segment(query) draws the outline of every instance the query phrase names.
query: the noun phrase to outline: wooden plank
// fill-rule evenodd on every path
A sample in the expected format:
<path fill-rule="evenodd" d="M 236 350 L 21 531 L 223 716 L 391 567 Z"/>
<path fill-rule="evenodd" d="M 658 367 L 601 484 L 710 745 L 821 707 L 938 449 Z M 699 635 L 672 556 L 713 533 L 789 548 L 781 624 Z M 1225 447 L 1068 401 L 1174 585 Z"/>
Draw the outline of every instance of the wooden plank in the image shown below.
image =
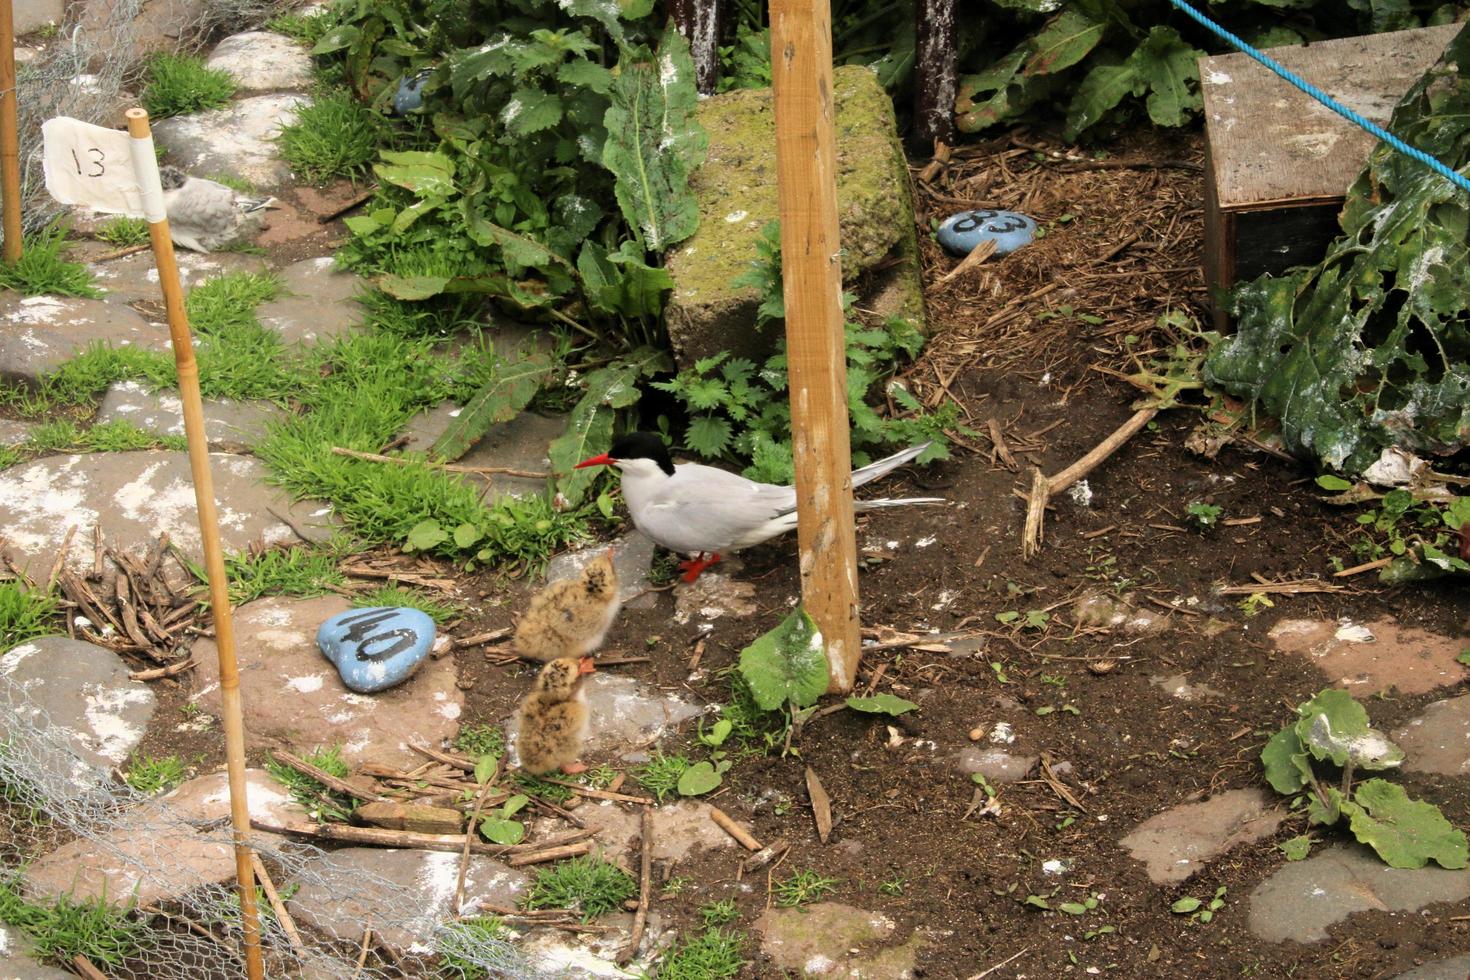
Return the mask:
<path fill-rule="evenodd" d="M 773 0 L 771 5 L 772 69 L 777 142 L 777 179 L 780 210 L 790 398 L 798 511 L 798 537 L 803 604 L 822 632 L 829 662 L 829 691 L 851 692 L 861 656 L 850 445 L 836 191 L 836 165 L 830 11 L 829 0 Z"/>
<path fill-rule="evenodd" d="M 1227 210 L 1308 199 L 1340 199 L 1363 167 L 1376 141 L 1374 137 L 1331 111 L 1243 53 L 1200 58 L 1199 69 L 1211 163 L 1221 209 Z M 1375 123 L 1386 125 L 1394 105 L 1437 59 L 1461 25 L 1448 25 L 1269 49 L 1269 57 Z"/>

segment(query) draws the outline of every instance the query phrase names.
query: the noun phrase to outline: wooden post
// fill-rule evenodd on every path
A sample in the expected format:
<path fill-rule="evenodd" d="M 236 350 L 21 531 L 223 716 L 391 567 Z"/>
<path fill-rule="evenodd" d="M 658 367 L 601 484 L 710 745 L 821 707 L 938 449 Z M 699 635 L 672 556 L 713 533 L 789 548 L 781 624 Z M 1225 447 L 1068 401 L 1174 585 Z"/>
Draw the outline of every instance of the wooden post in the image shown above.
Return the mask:
<path fill-rule="evenodd" d="M 16 72 L 14 57 L 15 41 L 12 0 L 0 0 L 0 198 L 0 210 L 3 214 L 3 250 L 0 255 L 6 265 L 12 265 L 20 259 L 22 251 L 21 191 L 17 109 Z"/>
<path fill-rule="evenodd" d="M 844 693 L 852 689 L 861 653 L 844 334 L 837 209 L 831 25 L 829 0 L 771 0 L 772 68 L 777 144 L 777 168 L 794 460 L 798 507 L 798 527 L 803 603 L 824 636 L 830 670 L 829 691 Z"/>
<path fill-rule="evenodd" d="M 669 11 L 679 30 L 689 44 L 695 68 L 696 86 L 700 94 L 709 95 L 716 91 L 719 73 L 719 41 L 722 36 L 729 0 L 670 0 Z"/>
<path fill-rule="evenodd" d="M 260 980 L 264 976 L 252 854 L 247 838 L 250 827 L 247 793 L 243 717 L 233 625 L 211 473 L 196 359 L 166 215 L 163 210 L 148 115 L 142 108 L 133 108 L 126 112 L 129 134 L 134 140 L 147 143 L 141 150 L 135 146 L 134 158 L 162 290 L 176 363 L 183 417 L 210 592 L 219 661 L 222 724 L 224 728 L 234 842 L 247 971 L 250 980 Z M 159 198 L 150 205 L 150 188 Z"/>
<path fill-rule="evenodd" d="M 915 11 L 917 40 L 914 82 L 914 117 L 912 127 L 912 145 L 923 154 L 933 153 L 935 141 L 952 144 L 954 140 L 954 116 L 956 96 L 956 0 L 918 0 Z"/>

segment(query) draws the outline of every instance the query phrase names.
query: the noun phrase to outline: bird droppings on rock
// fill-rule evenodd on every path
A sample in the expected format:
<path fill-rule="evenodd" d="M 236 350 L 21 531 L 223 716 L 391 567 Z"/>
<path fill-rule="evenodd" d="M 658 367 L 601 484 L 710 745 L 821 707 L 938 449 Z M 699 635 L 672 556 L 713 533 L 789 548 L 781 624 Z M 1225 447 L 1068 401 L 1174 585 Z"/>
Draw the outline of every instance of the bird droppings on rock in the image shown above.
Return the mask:
<path fill-rule="evenodd" d="M 1267 634 L 1280 651 L 1305 657 L 1323 671 L 1334 686 L 1345 688 L 1359 698 L 1394 688 L 1403 695 L 1421 694 L 1470 679 L 1470 670 L 1456 660 L 1465 646 L 1463 639 L 1400 625 L 1393 617 L 1385 617 L 1362 625 L 1346 619 L 1330 620 L 1282 619 Z"/>

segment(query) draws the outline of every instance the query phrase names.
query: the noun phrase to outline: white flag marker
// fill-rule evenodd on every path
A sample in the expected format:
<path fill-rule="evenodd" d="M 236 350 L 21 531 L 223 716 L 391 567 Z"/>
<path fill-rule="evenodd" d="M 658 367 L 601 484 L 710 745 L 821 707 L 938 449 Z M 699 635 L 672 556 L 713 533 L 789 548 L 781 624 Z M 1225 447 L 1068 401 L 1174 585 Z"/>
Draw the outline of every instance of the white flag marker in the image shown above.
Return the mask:
<path fill-rule="evenodd" d="M 156 160 L 151 138 L 135 139 L 125 131 L 108 129 L 67 117 L 55 117 L 43 123 L 43 165 L 46 190 L 56 201 L 68 205 L 84 205 L 98 212 L 147 218 L 151 222 L 162 221 L 165 216 Z"/>

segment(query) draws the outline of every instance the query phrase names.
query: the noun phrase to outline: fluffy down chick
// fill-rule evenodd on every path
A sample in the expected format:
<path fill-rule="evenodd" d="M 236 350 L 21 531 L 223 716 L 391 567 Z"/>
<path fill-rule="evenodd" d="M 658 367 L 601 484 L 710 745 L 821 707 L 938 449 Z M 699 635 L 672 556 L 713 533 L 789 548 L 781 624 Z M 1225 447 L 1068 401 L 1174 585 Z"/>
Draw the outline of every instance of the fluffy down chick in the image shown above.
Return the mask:
<path fill-rule="evenodd" d="M 542 668 L 531 691 L 520 707 L 517 746 L 522 770 L 534 774 L 543 774 L 558 770 L 568 774 L 585 771 L 586 765 L 577 761 L 586 733 L 588 714 L 582 683 L 583 677 L 595 670 L 593 659 L 566 657 L 550 661 Z"/>
<path fill-rule="evenodd" d="M 178 246 L 198 252 L 208 253 L 248 239 L 261 229 L 264 210 L 275 205 L 274 200 L 247 197 L 218 182 L 188 175 L 176 167 L 166 166 L 159 170 L 171 238 Z"/>
<path fill-rule="evenodd" d="M 579 576 L 554 582 L 536 596 L 517 627 L 513 642 L 516 652 L 523 657 L 545 662 L 564 657 L 580 657 L 590 654 L 600 646 L 621 605 L 618 577 L 612 559 L 612 548 L 587 563 Z"/>

